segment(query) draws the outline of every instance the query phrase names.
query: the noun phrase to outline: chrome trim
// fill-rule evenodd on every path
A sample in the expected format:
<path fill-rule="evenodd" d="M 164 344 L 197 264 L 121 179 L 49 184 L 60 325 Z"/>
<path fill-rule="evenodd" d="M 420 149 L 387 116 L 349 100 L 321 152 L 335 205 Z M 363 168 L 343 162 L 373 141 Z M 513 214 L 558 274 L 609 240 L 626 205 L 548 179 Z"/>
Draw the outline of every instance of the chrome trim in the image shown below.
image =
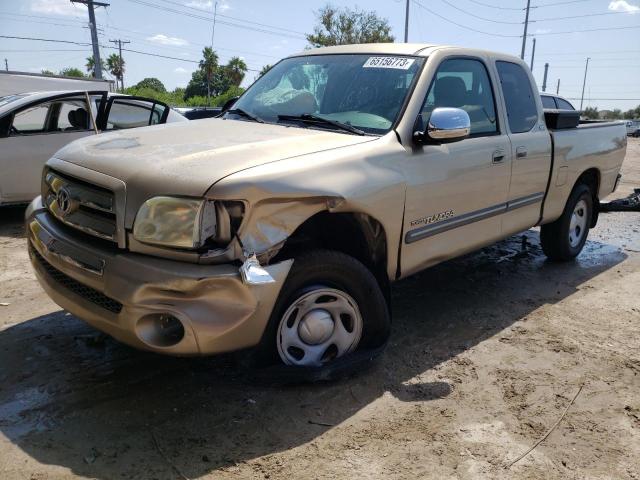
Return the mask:
<path fill-rule="evenodd" d="M 458 108 L 440 107 L 434 109 L 430 116 L 426 132 L 427 137 L 434 140 L 450 141 L 461 140 L 467 137 L 470 133 L 470 118 L 466 111 Z"/>
<path fill-rule="evenodd" d="M 470 212 L 466 214 L 429 225 L 408 231 L 405 236 L 405 243 L 409 244 L 435 235 L 479 221 L 487 219 L 497 215 L 536 203 L 542 200 L 544 196 L 544 192 L 538 193 L 515 199 L 505 203 Z"/>

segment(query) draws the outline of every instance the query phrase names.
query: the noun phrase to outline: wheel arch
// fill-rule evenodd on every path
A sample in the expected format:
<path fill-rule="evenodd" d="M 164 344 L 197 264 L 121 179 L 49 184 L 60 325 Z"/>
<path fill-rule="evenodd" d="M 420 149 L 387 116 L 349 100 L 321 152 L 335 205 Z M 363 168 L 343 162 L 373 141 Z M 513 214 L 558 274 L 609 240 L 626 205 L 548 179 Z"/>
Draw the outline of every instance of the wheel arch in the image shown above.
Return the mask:
<path fill-rule="evenodd" d="M 601 173 L 599 169 L 595 167 L 591 167 L 580 174 L 573 187 L 572 191 L 579 185 L 583 184 L 588 186 L 592 194 L 593 203 L 592 216 L 590 223 L 590 229 L 596 226 L 599 214 L 599 190 L 601 182 Z"/>
<path fill-rule="evenodd" d="M 294 257 L 302 252 L 319 248 L 338 251 L 354 257 L 368 268 L 372 272 L 379 284 L 388 303 L 390 299 L 390 283 L 387 272 L 388 258 L 388 241 L 386 232 L 381 222 L 368 214 L 359 212 L 332 212 L 325 210 L 313 215 L 300 224 L 286 240 L 272 261 L 276 261 Z"/>

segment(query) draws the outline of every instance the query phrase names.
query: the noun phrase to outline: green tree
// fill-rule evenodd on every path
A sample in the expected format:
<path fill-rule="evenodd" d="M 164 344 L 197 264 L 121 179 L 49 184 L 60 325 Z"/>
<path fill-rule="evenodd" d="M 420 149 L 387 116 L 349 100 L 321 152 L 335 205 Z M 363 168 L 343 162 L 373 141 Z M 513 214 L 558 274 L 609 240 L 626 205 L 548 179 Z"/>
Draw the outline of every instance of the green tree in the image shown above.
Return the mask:
<path fill-rule="evenodd" d="M 614 109 L 611 113 L 609 117 L 610 118 L 615 120 L 623 118 L 622 117 L 622 113 L 620 109 Z"/>
<path fill-rule="evenodd" d="M 85 66 L 87 71 L 89 75 L 88 76 L 96 78 L 95 77 L 95 65 L 96 67 L 95 61 L 93 56 L 91 56 L 86 58 L 86 62 Z M 101 64 L 103 69 L 106 69 L 106 64 L 105 66 L 104 61 L 101 60 Z"/>
<path fill-rule="evenodd" d="M 584 116 L 588 119 L 597 119 L 599 118 L 599 114 L 598 109 L 597 107 L 586 107 L 582 112 Z"/>
<path fill-rule="evenodd" d="M 73 67 L 66 67 L 68 68 L 64 68 L 58 73 L 62 76 L 73 77 L 77 77 L 81 78 L 85 77 L 85 75 L 80 69 Z"/>
<path fill-rule="evenodd" d="M 306 35 L 306 39 L 312 47 L 316 47 L 363 43 L 371 43 L 392 42 L 396 39 L 391 35 L 391 27 L 386 19 L 379 17 L 372 11 L 352 10 L 348 8 L 339 9 L 327 4 L 316 14 L 319 24 L 314 28 L 314 33 Z"/>
<path fill-rule="evenodd" d="M 56 75 L 55 72 L 51 71 L 52 70 L 43 69 L 42 71 L 41 69 L 41 74 L 46 75 L 52 75 L 50 76 Z"/>
<path fill-rule="evenodd" d="M 232 57 L 229 61 L 225 67 L 227 70 L 227 74 L 233 85 L 238 86 L 240 85 L 248 69 L 246 64 L 242 58 L 236 57 Z"/>
<path fill-rule="evenodd" d="M 107 67 L 109 71 L 116 79 L 120 81 L 121 86 L 121 90 L 124 91 L 123 77 L 125 70 L 125 61 L 120 55 L 113 53 L 107 59 Z"/>
<path fill-rule="evenodd" d="M 158 92 L 166 92 L 166 88 L 160 80 L 154 77 L 147 77 L 137 83 L 134 87 L 137 89 L 141 89 L 148 88 L 154 90 Z"/>
<path fill-rule="evenodd" d="M 259 73 L 259 77 L 260 77 L 267 73 L 272 67 L 272 65 L 268 64 L 263 66 Z"/>
<path fill-rule="evenodd" d="M 202 53 L 203 57 L 199 64 L 199 68 L 204 72 L 206 81 L 207 89 L 207 105 L 210 105 L 211 87 L 212 77 L 218 66 L 218 56 L 215 52 L 211 47 L 205 47 Z"/>

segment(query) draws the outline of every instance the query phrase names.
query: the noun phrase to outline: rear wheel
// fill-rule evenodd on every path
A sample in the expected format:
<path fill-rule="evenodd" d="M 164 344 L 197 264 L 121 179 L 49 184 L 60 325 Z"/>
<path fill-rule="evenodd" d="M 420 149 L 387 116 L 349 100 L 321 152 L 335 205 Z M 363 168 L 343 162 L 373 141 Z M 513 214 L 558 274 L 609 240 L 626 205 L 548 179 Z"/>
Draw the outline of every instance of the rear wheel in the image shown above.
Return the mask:
<path fill-rule="evenodd" d="M 558 261 L 566 261 L 575 258 L 581 251 L 586 241 L 591 223 L 593 208 L 593 195 L 589 187 L 584 184 L 580 184 L 575 187 L 568 200 L 562 215 L 559 219 L 554 222 L 542 226 L 540 238 L 543 251 L 548 258 Z"/>
<path fill-rule="evenodd" d="M 296 258 L 278 299 L 259 348 L 260 357 L 268 363 L 282 363 L 286 365 L 306 367 L 321 367 L 338 358 L 343 357 L 359 349 L 380 347 L 386 341 L 390 330 L 390 316 L 384 296 L 373 274 L 360 262 L 354 258 L 336 251 L 317 250 Z"/>

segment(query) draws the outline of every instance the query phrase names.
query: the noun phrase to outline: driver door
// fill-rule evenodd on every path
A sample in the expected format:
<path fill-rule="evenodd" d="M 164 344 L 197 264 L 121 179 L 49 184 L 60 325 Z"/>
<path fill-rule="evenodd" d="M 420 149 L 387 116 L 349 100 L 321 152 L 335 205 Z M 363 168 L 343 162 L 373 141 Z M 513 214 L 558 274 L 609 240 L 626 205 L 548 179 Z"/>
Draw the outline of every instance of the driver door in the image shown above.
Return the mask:
<path fill-rule="evenodd" d="M 509 138 L 501 123 L 496 101 L 497 97 L 491 71 L 482 59 L 470 57 L 449 57 L 442 61 L 435 74 L 422 107 L 420 123 L 416 129 L 423 131 L 434 108 L 452 107 L 466 110 L 471 120 L 470 137 L 454 143 L 430 144 L 416 147 L 403 165 L 407 186 L 401 257 L 402 277 L 432 265 L 496 241 L 501 236 L 501 220 L 506 206 L 511 170 L 511 152 Z"/>
<path fill-rule="evenodd" d="M 131 96 L 114 95 L 109 97 L 103 112 L 98 121 L 99 127 L 102 131 L 108 131 L 142 127 L 165 123 L 170 111 L 170 107 L 166 104 L 150 98 Z"/>

